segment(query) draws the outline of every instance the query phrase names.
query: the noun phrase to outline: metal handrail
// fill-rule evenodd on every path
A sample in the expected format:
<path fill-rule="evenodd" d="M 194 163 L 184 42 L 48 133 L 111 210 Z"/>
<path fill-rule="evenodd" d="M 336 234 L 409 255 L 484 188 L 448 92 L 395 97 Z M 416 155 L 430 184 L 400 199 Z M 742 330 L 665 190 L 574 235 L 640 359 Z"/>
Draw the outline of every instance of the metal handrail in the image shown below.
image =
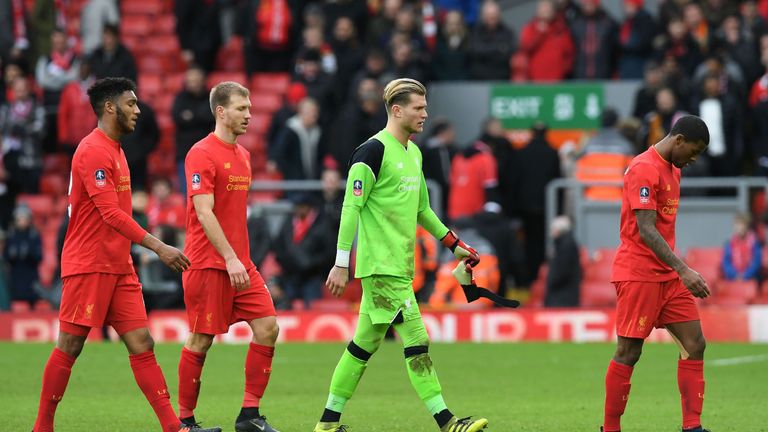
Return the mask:
<path fill-rule="evenodd" d="M 558 214 L 558 191 L 563 190 L 576 192 L 571 194 L 574 224 L 578 224 L 578 219 L 581 215 L 581 209 L 588 205 L 597 206 L 614 206 L 619 207 L 620 203 L 613 201 L 602 201 L 590 200 L 584 197 L 584 190 L 589 187 L 596 186 L 612 186 L 623 187 L 623 181 L 583 181 L 572 178 L 559 178 L 548 183 L 545 194 L 545 218 L 546 226 L 549 227 L 552 221 Z M 737 201 L 738 211 L 746 213 L 749 209 L 749 189 L 754 188 L 762 188 L 768 195 L 768 178 L 762 177 L 691 177 L 681 179 L 681 189 L 721 189 L 732 188 L 736 190 L 736 195 L 733 199 Z M 547 234 L 546 239 L 547 250 L 551 250 L 552 244 L 551 238 Z M 692 197 L 686 200 L 700 200 L 708 198 Z"/>
<path fill-rule="evenodd" d="M 317 191 L 322 190 L 322 183 L 318 180 L 255 180 L 251 182 L 251 191 Z M 438 204 L 442 202 L 442 191 L 438 183 L 430 179 L 426 179 L 426 185 L 429 193 L 430 203 L 433 210 L 438 217 L 442 219 L 442 209 Z M 340 183 L 340 189 L 344 190 L 346 183 L 346 179 L 342 179 Z"/>

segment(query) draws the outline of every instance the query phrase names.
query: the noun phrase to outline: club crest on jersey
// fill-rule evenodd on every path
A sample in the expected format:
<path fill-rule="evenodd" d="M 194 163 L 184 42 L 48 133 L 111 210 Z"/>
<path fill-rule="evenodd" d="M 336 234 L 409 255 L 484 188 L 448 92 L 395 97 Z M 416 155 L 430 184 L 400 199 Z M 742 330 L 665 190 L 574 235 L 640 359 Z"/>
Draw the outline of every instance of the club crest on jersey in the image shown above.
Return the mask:
<path fill-rule="evenodd" d="M 353 192 L 355 196 L 361 196 L 362 194 L 363 184 L 362 180 L 354 180 L 353 185 Z"/>
<path fill-rule="evenodd" d="M 97 169 L 94 174 L 95 180 L 95 185 L 98 187 L 104 187 L 106 184 L 106 173 L 104 169 Z"/>
<path fill-rule="evenodd" d="M 201 177 L 199 173 L 193 173 L 191 179 L 191 188 L 194 190 L 199 190 L 201 186 Z"/>
<path fill-rule="evenodd" d="M 639 200 L 641 204 L 648 204 L 650 201 L 650 188 L 646 186 L 644 186 L 640 188 L 639 193 Z"/>

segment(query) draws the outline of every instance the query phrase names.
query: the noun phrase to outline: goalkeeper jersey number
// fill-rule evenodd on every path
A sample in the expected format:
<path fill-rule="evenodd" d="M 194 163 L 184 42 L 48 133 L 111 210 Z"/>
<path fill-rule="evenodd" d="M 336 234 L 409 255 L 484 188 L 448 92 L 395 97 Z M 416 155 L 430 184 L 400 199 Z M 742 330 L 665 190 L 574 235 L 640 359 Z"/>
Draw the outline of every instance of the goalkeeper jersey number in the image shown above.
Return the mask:
<path fill-rule="evenodd" d="M 373 275 L 389 275 L 413 278 L 414 270 L 414 254 L 417 222 L 434 236 L 439 238 L 445 235 L 448 230 L 431 210 L 425 181 L 422 171 L 422 156 L 418 147 L 410 140 L 405 147 L 387 131 L 383 130 L 355 149 L 351 158 L 343 206 L 338 249 L 350 251 L 359 219 L 359 227 L 355 277 L 361 278 Z"/>

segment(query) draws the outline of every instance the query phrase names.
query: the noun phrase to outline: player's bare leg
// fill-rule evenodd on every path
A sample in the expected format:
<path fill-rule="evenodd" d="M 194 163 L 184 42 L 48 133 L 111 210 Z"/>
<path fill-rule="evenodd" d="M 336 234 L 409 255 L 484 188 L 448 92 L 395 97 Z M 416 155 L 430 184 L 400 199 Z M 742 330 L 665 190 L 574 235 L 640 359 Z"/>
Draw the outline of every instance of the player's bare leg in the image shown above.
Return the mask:
<path fill-rule="evenodd" d="M 251 320 L 249 324 L 253 333 L 252 341 L 249 346 L 245 364 L 245 387 L 243 404 L 240 412 L 235 422 L 235 432 L 279 432 L 270 425 L 259 411 L 259 406 L 270 377 L 272 360 L 274 355 L 274 349 L 279 330 L 275 315 Z"/>
<path fill-rule="evenodd" d="M 642 353 L 642 348 L 645 340 L 638 338 L 630 338 L 619 336 L 617 338 L 617 348 L 613 358 L 613 360 L 624 365 L 633 366 L 638 362 Z"/>
<path fill-rule="evenodd" d="M 178 374 L 179 374 L 178 404 L 179 408 L 179 417 L 182 424 L 194 427 L 199 425 L 196 420 L 194 414 L 201 386 L 201 375 L 207 353 L 213 343 L 214 335 L 198 333 L 191 333 L 188 337 L 186 341 L 180 357 Z"/>
<path fill-rule="evenodd" d="M 73 357 L 77 358 L 83 350 L 87 336 L 81 336 L 68 333 L 61 331 L 59 335 L 56 346 L 56 348 L 64 352 Z"/>
<path fill-rule="evenodd" d="M 607 371 L 605 382 L 606 389 L 604 421 L 600 431 L 611 432 L 620 431 L 620 420 L 625 410 L 631 386 L 631 377 L 634 365 L 640 360 L 644 339 L 618 336 L 616 351 Z"/>
<path fill-rule="evenodd" d="M 703 374 L 703 362 L 706 343 L 699 320 L 676 323 L 665 325 L 680 349 L 680 357 L 678 361 L 678 384 L 680 392 L 683 417 L 683 431 L 703 432 L 707 431 L 701 427 L 701 414 L 703 406 L 705 384 Z"/>
<path fill-rule="evenodd" d="M 40 432 L 53 431 L 55 411 L 65 392 L 71 372 L 72 367 L 76 359 L 82 352 L 89 328 L 70 324 L 75 329 L 81 331 L 79 335 L 69 333 L 65 331 L 60 331 L 55 349 L 52 352 L 44 369 L 39 407 L 33 431 Z"/>

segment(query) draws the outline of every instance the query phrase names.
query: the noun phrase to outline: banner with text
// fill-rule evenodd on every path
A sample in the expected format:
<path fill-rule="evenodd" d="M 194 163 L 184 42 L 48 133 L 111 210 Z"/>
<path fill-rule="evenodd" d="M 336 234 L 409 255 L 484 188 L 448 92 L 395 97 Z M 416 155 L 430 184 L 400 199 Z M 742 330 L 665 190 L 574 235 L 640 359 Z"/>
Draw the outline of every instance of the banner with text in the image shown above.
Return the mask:
<path fill-rule="evenodd" d="M 566 342 L 609 342 L 615 340 L 615 311 L 611 309 L 522 309 L 518 311 L 471 311 L 423 312 L 424 321 L 431 338 L 434 342 L 508 342 L 531 341 Z M 736 342 L 768 342 L 768 306 L 718 307 L 700 308 L 705 335 L 709 341 Z M 327 342 L 351 340 L 357 321 L 357 314 L 353 312 L 282 312 L 278 317 L 281 341 L 294 342 Z M 19 342 L 52 342 L 58 336 L 58 321 L 56 312 L 0 313 L 0 340 Z M 150 330 L 156 342 L 183 342 L 189 333 L 186 316 L 183 311 L 151 312 L 149 319 Z M 217 336 L 224 343 L 246 343 L 251 339 L 250 330 L 244 322 L 232 326 L 228 334 Z M 672 341 L 665 331 L 656 329 L 649 339 L 653 341 Z M 92 331 L 89 337 L 94 340 L 101 337 L 101 331 Z M 111 337 L 117 339 L 113 331 Z"/>
<path fill-rule="evenodd" d="M 595 129 L 599 127 L 603 104 L 604 93 L 602 85 L 598 84 L 514 85 L 495 85 L 491 87 L 490 104 L 490 115 L 500 120 L 505 129 L 529 129 L 537 120 L 546 124 L 550 130 L 571 129 Z"/>

